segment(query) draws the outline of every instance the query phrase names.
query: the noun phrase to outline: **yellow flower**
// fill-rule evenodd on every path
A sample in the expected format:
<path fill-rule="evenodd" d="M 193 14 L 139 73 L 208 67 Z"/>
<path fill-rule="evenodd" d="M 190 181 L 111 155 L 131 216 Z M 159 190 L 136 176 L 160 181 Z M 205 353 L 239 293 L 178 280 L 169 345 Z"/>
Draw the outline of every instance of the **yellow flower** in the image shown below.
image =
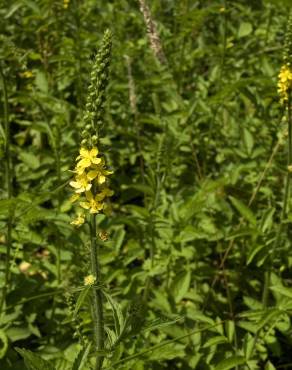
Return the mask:
<path fill-rule="evenodd" d="M 96 277 L 95 277 L 91 274 L 87 276 L 84 279 L 84 285 L 88 286 L 89 284 L 90 286 L 94 285 L 95 281 L 96 281 Z"/>
<path fill-rule="evenodd" d="M 106 179 L 107 176 L 112 174 L 114 172 L 106 170 L 104 167 L 105 163 L 103 158 L 101 162 L 99 165 L 94 165 L 92 170 L 89 171 L 87 175 L 88 179 L 91 181 L 94 179 L 96 179 L 97 183 L 100 184 L 100 185 L 105 183 Z"/>
<path fill-rule="evenodd" d="M 70 184 L 75 190 L 76 193 L 81 193 L 90 190 L 92 185 L 89 181 L 88 176 L 87 178 L 86 174 L 80 174 L 82 175 L 77 175 L 75 179 L 77 181 L 71 181 Z"/>
<path fill-rule="evenodd" d="M 79 213 L 76 219 L 75 219 L 71 222 L 69 223 L 77 227 L 80 227 L 83 223 L 84 225 L 85 220 L 85 216 L 86 215 L 82 214 Z"/>
<path fill-rule="evenodd" d="M 28 78 L 26 79 L 31 78 L 33 77 L 33 75 L 32 71 L 26 71 L 20 74 L 20 76 L 24 78 Z"/>
<path fill-rule="evenodd" d="M 98 202 L 97 196 L 94 197 L 91 191 L 87 191 L 86 194 L 86 196 L 87 202 L 80 202 L 80 206 L 85 209 L 89 209 L 92 214 L 98 213 L 99 211 L 103 209 L 103 204 Z"/>
<path fill-rule="evenodd" d="M 283 103 L 287 101 L 288 99 L 288 93 L 290 89 L 291 91 L 292 85 L 292 69 L 287 65 L 283 65 L 281 68 L 278 78 L 278 92 L 281 98 L 281 102 Z"/>
<path fill-rule="evenodd" d="M 78 174 L 82 174 L 86 168 L 90 167 L 93 164 L 97 165 L 101 163 L 102 159 L 98 157 L 97 156 L 98 152 L 98 148 L 93 148 L 90 150 L 84 149 L 86 148 L 81 148 L 80 150 L 80 154 L 77 158 L 78 164 L 77 162 L 76 171 Z"/>

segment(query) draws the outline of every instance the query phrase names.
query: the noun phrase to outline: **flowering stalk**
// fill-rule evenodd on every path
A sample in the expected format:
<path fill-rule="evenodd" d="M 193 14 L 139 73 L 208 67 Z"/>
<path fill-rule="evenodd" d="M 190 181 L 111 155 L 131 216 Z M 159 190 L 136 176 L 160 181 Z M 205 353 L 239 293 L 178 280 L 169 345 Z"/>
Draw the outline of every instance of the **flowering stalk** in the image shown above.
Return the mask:
<path fill-rule="evenodd" d="M 159 62 L 163 65 L 167 64 L 167 62 L 162 46 L 155 21 L 153 20 L 150 9 L 148 5 L 145 0 L 139 0 L 140 8 L 141 12 L 143 15 L 147 31 L 147 34 L 150 42 L 150 46 L 155 56 Z"/>
<path fill-rule="evenodd" d="M 85 278 L 85 285 L 92 285 L 92 316 L 94 327 L 94 336 L 97 351 L 103 351 L 104 347 L 103 299 L 101 290 L 96 288 L 94 284 L 101 285 L 101 276 L 99 262 L 99 252 L 97 240 L 97 234 L 96 215 L 99 213 L 108 213 L 110 209 L 107 200 L 114 193 L 108 186 L 108 177 L 112 172 L 107 170 L 105 160 L 100 154 L 97 146 L 99 137 L 100 129 L 103 125 L 104 107 L 109 70 L 111 47 L 111 35 L 110 31 L 106 31 L 104 35 L 102 46 L 95 59 L 91 74 L 91 81 L 89 86 L 84 117 L 84 129 L 82 132 L 82 140 L 79 155 L 76 159 L 77 163 L 74 170 L 75 178 L 69 183 L 75 189 L 75 194 L 71 197 L 71 201 L 77 203 L 81 209 L 76 219 L 70 223 L 78 227 L 85 223 L 86 217 L 85 211 L 89 212 L 90 219 L 91 269 L 91 275 Z M 95 369 L 98 370 L 102 369 L 103 357 L 100 353 L 97 356 Z"/>
<path fill-rule="evenodd" d="M 292 100 L 292 69 L 291 65 L 292 57 L 292 11 L 289 18 L 285 41 L 283 64 L 279 74 L 278 87 L 278 91 L 282 105 L 286 108 L 288 124 L 288 145 L 287 168 L 286 182 L 284 192 L 283 204 L 280 219 L 280 224 L 270 253 L 268 270 L 265 275 L 265 280 L 262 303 L 266 308 L 268 304 L 270 281 L 271 279 L 271 264 L 274 258 L 277 249 L 280 243 L 285 220 L 288 210 L 288 203 L 289 199 L 292 170 L 292 106 L 291 108 Z"/>

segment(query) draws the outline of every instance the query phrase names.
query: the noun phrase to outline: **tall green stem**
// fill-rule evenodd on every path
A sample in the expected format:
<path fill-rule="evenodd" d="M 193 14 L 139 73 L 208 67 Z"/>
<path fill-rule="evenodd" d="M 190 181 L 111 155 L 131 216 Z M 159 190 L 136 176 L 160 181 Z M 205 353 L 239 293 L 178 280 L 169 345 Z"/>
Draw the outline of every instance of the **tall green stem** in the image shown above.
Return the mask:
<path fill-rule="evenodd" d="M 4 120 L 5 142 L 5 177 L 7 192 L 7 198 L 8 200 L 12 198 L 12 186 L 11 163 L 10 138 L 9 110 L 7 87 L 5 76 L 1 64 L 0 65 L 0 75 L 3 91 L 3 104 Z M 9 287 L 10 277 L 10 264 L 11 260 L 12 238 L 12 220 L 13 216 L 12 209 L 11 205 L 9 205 L 9 210 L 7 224 L 6 247 L 5 273 L 4 280 L 4 284 L 1 298 L 0 303 L 0 316 L 1 316 L 4 304 Z"/>
<path fill-rule="evenodd" d="M 57 264 L 57 275 L 58 287 L 61 283 L 61 279 L 62 281 L 61 274 L 61 242 L 60 237 L 61 236 L 57 235 L 57 256 L 56 260 Z M 55 154 L 56 158 L 56 162 L 57 180 L 57 187 L 59 188 L 61 185 L 61 169 L 60 156 L 60 152 L 59 147 L 58 147 Z M 62 200 L 61 199 L 61 189 L 59 189 L 57 193 L 57 201 L 58 201 L 57 205 L 58 209 L 58 213 L 60 213 Z"/>
<path fill-rule="evenodd" d="M 103 306 L 102 293 L 100 289 L 92 288 L 92 307 L 94 327 L 94 332 L 96 347 L 98 351 L 102 351 L 104 348 L 104 331 L 103 310 Z M 91 236 L 91 271 L 96 279 L 96 283 L 100 283 L 100 276 L 101 278 L 99 263 L 99 253 L 97 241 L 96 215 L 94 214 L 90 216 Z M 98 370 L 102 369 L 103 357 L 102 355 L 98 355 L 96 361 L 96 365 L 95 369 Z"/>

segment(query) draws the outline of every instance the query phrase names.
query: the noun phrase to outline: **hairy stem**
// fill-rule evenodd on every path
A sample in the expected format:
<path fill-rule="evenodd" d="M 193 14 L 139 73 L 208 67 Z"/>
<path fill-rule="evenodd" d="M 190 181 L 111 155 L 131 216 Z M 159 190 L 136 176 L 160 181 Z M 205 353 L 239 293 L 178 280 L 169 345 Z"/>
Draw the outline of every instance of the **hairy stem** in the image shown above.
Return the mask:
<path fill-rule="evenodd" d="M 94 332 L 96 348 L 98 351 L 102 351 L 104 348 L 104 330 L 103 311 L 103 307 L 102 294 L 101 289 L 94 288 L 92 291 L 92 307 L 94 327 Z M 91 271 L 96 279 L 96 284 L 100 283 L 100 275 L 99 259 L 98 246 L 96 238 L 97 237 L 96 216 L 97 215 L 93 214 L 90 219 L 91 233 Z M 103 359 L 103 355 L 98 355 L 96 361 L 96 365 L 95 369 L 98 370 L 102 369 Z"/>

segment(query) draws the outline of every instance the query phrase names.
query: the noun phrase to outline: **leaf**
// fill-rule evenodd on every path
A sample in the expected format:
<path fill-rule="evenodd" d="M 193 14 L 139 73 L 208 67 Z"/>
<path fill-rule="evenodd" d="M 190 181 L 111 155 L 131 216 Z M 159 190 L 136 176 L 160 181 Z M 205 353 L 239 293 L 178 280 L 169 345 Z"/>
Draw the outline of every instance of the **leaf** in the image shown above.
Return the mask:
<path fill-rule="evenodd" d="M 276 370 L 276 369 L 273 364 L 269 361 L 268 361 L 265 366 L 264 370 Z"/>
<path fill-rule="evenodd" d="M 256 247 L 255 247 L 249 254 L 247 258 L 247 265 L 249 265 L 253 260 L 257 253 L 258 254 L 264 247 L 265 249 L 265 245 L 260 245 Z"/>
<path fill-rule="evenodd" d="M 252 32 L 252 24 L 248 22 L 242 22 L 240 25 L 238 33 L 238 36 L 239 38 L 244 37 L 248 35 Z"/>
<path fill-rule="evenodd" d="M 15 348 L 16 351 L 24 358 L 24 362 L 28 370 L 55 370 L 55 368 L 51 363 L 51 362 L 45 360 L 41 357 L 30 351 L 25 349 Z"/>
<path fill-rule="evenodd" d="M 85 286 L 87 287 L 83 288 L 78 297 L 75 308 L 74 312 L 74 316 L 75 318 L 80 309 L 83 303 L 92 287 L 90 286 Z"/>
<path fill-rule="evenodd" d="M 44 93 L 48 93 L 48 84 L 47 79 L 44 72 L 38 70 L 36 74 L 35 83 L 37 87 L 40 91 Z"/>
<path fill-rule="evenodd" d="M 218 344 L 227 343 L 228 341 L 226 337 L 224 336 L 217 336 L 212 338 L 211 338 L 205 342 L 205 345 L 204 343 L 203 348 L 206 348 L 218 345 Z"/>
<path fill-rule="evenodd" d="M 28 329 L 30 328 L 20 327 L 11 327 L 6 330 L 6 334 L 12 343 L 13 342 L 27 338 L 31 335 L 31 331 Z"/>
<path fill-rule="evenodd" d="M 72 368 L 72 370 L 82 370 L 86 364 L 89 352 L 90 352 L 91 344 L 90 342 L 89 342 L 86 347 L 82 348 L 78 355 L 74 361 Z"/>
<path fill-rule="evenodd" d="M 0 359 L 4 358 L 5 355 L 7 351 L 8 347 L 8 340 L 7 336 L 4 331 L 0 329 L 0 341 L 2 342 L 0 348 Z"/>
<path fill-rule="evenodd" d="M 243 137 L 246 148 L 248 155 L 251 155 L 253 147 L 254 147 L 254 140 L 252 134 L 245 128 L 244 127 L 243 136 Z"/>
<path fill-rule="evenodd" d="M 171 319 L 158 318 L 147 325 L 143 331 L 150 331 L 162 328 L 167 327 L 174 324 L 183 319 L 183 317 L 177 317 L 171 320 Z"/>
<path fill-rule="evenodd" d="M 191 271 L 189 270 L 182 273 L 176 277 L 172 287 L 173 296 L 175 300 L 177 303 L 180 302 L 189 289 L 191 280 Z"/>
<path fill-rule="evenodd" d="M 292 289 L 290 288 L 288 288 L 280 286 L 274 286 L 270 287 L 270 289 L 281 294 L 286 297 L 292 298 Z"/>
<path fill-rule="evenodd" d="M 166 345 L 158 350 L 159 351 L 154 351 L 149 355 L 149 359 L 152 361 L 170 360 L 178 357 L 183 358 L 185 357 L 185 353 L 184 348 L 185 350 L 185 345 L 180 344 L 176 343 L 173 343 Z"/>
<path fill-rule="evenodd" d="M 122 333 L 124 326 L 124 322 L 125 322 L 124 318 L 123 313 L 118 303 L 114 301 L 110 295 L 104 292 L 103 292 L 111 306 L 111 307 L 113 314 L 115 325 L 116 335 L 118 336 Z"/>
<path fill-rule="evenodd" d="M 235 329 L 235 325 L 234 321 L 230 320 L 228 320 L 225 324 L 225 328 L 227 337 L 229 342 L 232 343 L 234 337 Z"/>
<path fill-rule="evenodd" d="M 272 309 L 271 311 L 265 312 L 260 321 L 257 322 L 257 331 L 258 331 L 263 328 L 266 324 L 270 324 L 275 321 L 273 320 L 281 315 L 281 312 L 277 309 Z"/>
<path fill-rule="evenodd" d="M 232 369 L 237 366 L 240 365 L 245 364 L 246 360 L 244 357 L 240 356 L 232 356 L 231 358 L 225 359 L 218 364 L 215 368 L 214 370 L 225 370 Z"/>
<path fill-rule="evenodd" d="M 256 219 L 251 210 L 242 203 L 242 202 L 235 198 L 231 196 L 228 197 L 233 205 L 245 219 L 251 223 L 251 224 L 256 225 Z"/>
<path fill-rule="evenodd" d="M 25 163 L 29 168 L 33 169 L 33 170 L 38 168 L 40 166 L 40 162 L 38 157 L 31 153 L 23 151 L 22 150 L 19 154 L 19 157 L 23 163 Z"/>
<path fill-rule="evenodd" d="M 4 18 L 7 19 L 11 17 L 23 4 L 20 2 L 18 2 L 13 5 L 12 6 L 9 10 L 7 14 L 6 14 Z"/>

